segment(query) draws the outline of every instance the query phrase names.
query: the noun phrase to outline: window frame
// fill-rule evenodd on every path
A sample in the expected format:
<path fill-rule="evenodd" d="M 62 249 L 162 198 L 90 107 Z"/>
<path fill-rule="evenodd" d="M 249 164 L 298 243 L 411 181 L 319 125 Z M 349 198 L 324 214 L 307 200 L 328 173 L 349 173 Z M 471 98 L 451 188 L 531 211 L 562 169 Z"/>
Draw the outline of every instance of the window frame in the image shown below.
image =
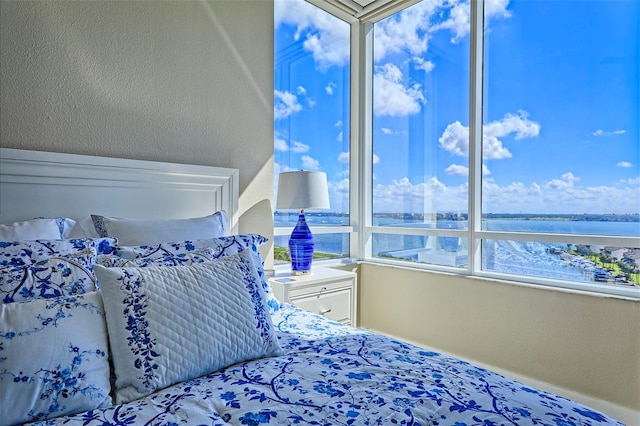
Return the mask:
<path fill-rule="evenodd" d="M 381 9 L 369 11 L 365 8 L 354 17 L 329 0 L 306 0 L 351 25 L 350 149 L 350 224 L 346 226 L 311 226 L 312 233 L 350 233 L 350 257 L 321 261 L 323 265 L 361 261 L 400 267 L 450 273 L 458 275 L 504 281 L 515 284 L 543 286 L 552 290 L 571 291 L 640 300 L 640 288 L 627 288 L 590 282 L 586 283 L 504 273 L 482 270 L 482 241 L 487 240 L 508 240 L 515 241 L 631 247 L 640 247 L 640 237 L 575 234 L 508 232 L 482 230 L 482 147 L 484 64 L 484 0 L 471 0 L 469 123 L 469 162 L 468 225 L 466 229 L 449 229 L 373 226 L 373 133 L 372 129 L 373 105 L 373 28 L 375 23 L 415 4 L 420 0 L 391 0 Z M 461 268 L 374 257 L 372 240 L 375 233 L 464 238 L 468 241 L 468 267 Z M 288 235 L 294 227 L 276 227 L 273 235 Z"/>

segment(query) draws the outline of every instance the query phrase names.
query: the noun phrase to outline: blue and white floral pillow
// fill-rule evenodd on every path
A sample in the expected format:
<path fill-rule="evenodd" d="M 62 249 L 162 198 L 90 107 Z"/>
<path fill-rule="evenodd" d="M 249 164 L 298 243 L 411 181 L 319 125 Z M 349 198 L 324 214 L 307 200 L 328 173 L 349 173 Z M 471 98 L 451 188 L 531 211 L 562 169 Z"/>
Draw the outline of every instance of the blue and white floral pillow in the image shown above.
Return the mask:
<path fill-rule="evenodd" d="M 132 401 L 164 387 L 212 372 L 241 361 L 282 354 L 265 300 L 257 266 L 250 252 L 245 250 L 235 255 L 230 255 L 211 262 L 168 267 L 158 266 L 119 268 L 94 267 L 96 275 L 101 282 L 116 380 L 115 393 L 117 403 Z"/>
<path fill-rule="evenodd" d="M 82 412 L 111 405 L 107 334 L 101 297 L 96 291 L 81 295 L 50 299 L 39 299 L 27 302 L 4 304 L 0 305 L 0 423 L 10 425 L 52 418 L 62 415 Z"/>
<path fill-rule="evenodd" d="M 187 265 L 195 263 L 199 263 L 210 262 L 216 259 L 215 254 L 212 248 L 206 247 L 207 248 L 197 249 L 191 252 L 175 254 L 167 254 L 160 257 L 148 256 L 150 257 L 131 258 L 127 259 L 116 255 L 101 255 L 97 256 L 96 263 L 106 267 L 135 267 L 158 266 L 168 266 Z"/>
<path fill-rule="evenodd" d="M 86 248 L 74 255 L 62 255 L 24 265 L 13 264 L 0 266 L 0 303 L 10 303 L 42 298 L 53 298 L 72 295 L 81 294 L 96 290 L 96 280 L 91 267 L 96 261 L 96 250 L 92 248 Z"/>
<path fill-rule="evenodd" d="M 28 265 L 57 256 L 72 255 L 77 254 L 86 249 L 91 248 L 95 249 L 98 254 L 106 254 L 113 253 L 117 244 L 117 240 L 113 238 L 91 238 L 89 239 L 47 240 L 19 241 L 0 241 L 0 266 L 5 265 Z"/>
<path fill-rule="evenodd" d="M 258 248 L 267 242 L 269 238 L 256 234 L 241 234 L 232 236 L 168 243 L 123 247 L 118 247 L 114 254 L 126 259 L 154 259 L 167 258 L 192 253 L 202 249 L 208 248 L 212 250 L 206 255 L 216 259 L 235 254 L 247 250 L 252 254 L 255 264 L 260 266 L 259 273 L 267 304 L 271 313 L 277 312 L 281 307 L 281 302 L 276 299 L 264 273 L 263 260 Z"/>

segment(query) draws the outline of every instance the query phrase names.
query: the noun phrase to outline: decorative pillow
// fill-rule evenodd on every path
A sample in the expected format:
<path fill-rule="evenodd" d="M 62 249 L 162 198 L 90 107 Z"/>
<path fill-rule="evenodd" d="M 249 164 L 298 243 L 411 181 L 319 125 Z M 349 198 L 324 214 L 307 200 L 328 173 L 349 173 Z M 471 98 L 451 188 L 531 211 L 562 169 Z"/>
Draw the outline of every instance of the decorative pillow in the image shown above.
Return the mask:
<path fill-rule="evenodd" d="M 0 224 L 0 241 L 32 240 L 43 239 L 50 239 L 52 240 L 61 239 L 68 220 L 70 225 L 69 232 L 74 223 L 71 219 L 63 218 L 38 218 L 30 220 L 17 222 L 8 225 Z"/>
<path fill-rule="evenodd" d="M 40 298 L 54 298 L 85 293 L 96 290 L 96 280 L 90 266 L 96 262 L 96 250 L 92 248 L 87 248 L 74 255 L 57 256 L 28 265 L 10 265 L 0 266 L 0 291 L 1 303 L 11 303 Z"/>
<path fill-rule="evenodd" d="M 0 423 L 9 425 L 46 419 L 62 415 L 82 412 L 111 405 L 107 337 L 101 296 L 94 291 L 83 295 L 0 305 Z"/>
<path fill-rule="evenodd" d="M 241 361 L 282 354 L 263 295 L 259 275 L 250 253 L 245 251 L 236 255 L 224 257 L 214 262 L 171 267 L 151 266 L 144 268 L 107 268 L 97 265 L 93 268 L 101 282 L 116 380 L 115 393 L 117 403 L 124 403 L 144 396 L 164 387 L 209 373 Z"/>
<path fill-rule="evenodd" d="M 228 219 L 225 211 L 219 211 L 211 215 L 199 218 L 181 219 L 135 219 L 117 218 L 95 215 L 91 215 L 95 229 L 101 237 L 116 237 L 122 245 L 154 244 L 172 241 L 219 237 L 228 235 Z"/>
<path fill-rule="evenodd" d="M 215 259 L 239 253 L 240 252 L 249 249 L 254 257 L 254 263 L 260 266 L 259 271 L 262 284 L 267 303 L 271 313 L 280 310 L 281 304 L 274 296 L 270 285 L 264 274 L 263 264 L 263 260 L 258 248 L 269 240 L 265 237 L 257 234 L 241 234 L 237 235 L 216 238 L 149 245 L 145 245 L 129 247 L 119 246 L 115 252 L 116 255 L 127 259 L 137 258 L 156 259 L 168 256 L 174 256 L 193 252 L 199 249 L 208 248 L 213 249 L 213 258 Z"/>
<path fill-rule="evenodd" d="M 96 239 L 79 239 L 57 240 L 12 241 L 0 241 L 0 265 L 28 265 L 57 256 L 71 255 L 80 253 L 83 249 L 94 248 L 98 254 L 106 254 L 113 253 L 117 244 L 117 240 L 112 238 L 98 238 Z"/>
<path fill-rule="evenodd" d="M 72 228 L 68 238 L 76 239 L 93 238 L 100 238 L 100 236 L 95 229 L 91 216 L 87 216 L 77 222 L 73 228 Z"/>

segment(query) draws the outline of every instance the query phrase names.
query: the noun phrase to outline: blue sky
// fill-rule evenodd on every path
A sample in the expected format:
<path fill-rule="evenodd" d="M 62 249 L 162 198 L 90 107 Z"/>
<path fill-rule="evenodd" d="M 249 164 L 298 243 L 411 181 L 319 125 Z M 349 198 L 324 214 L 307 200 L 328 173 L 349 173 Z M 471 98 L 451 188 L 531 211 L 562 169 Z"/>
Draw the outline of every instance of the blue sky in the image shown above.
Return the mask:
<path fill-rule="evenodd" d="M 640 213 L 640 32 L 639 28 L 640 2 L 633 0 L 584 1 L 520 0 L 492 0 L 486 4 L 483 195 L 485 212 L 537 213 Z M 373 149 L 374 153 L 374 212 L 467 211 L 468 138 L 469 10 L 468 2 L 429 0 L 375 24 Z M 326 171 L 330 180 L 332 211 L 347 212 L 348 167 L 345 161 L 349 150 L 348 129 L 349 25 L 303 1 L 276 0 L 275 29 L 276 66 L 274 139 L 276 172 L 300 168 Z"/>

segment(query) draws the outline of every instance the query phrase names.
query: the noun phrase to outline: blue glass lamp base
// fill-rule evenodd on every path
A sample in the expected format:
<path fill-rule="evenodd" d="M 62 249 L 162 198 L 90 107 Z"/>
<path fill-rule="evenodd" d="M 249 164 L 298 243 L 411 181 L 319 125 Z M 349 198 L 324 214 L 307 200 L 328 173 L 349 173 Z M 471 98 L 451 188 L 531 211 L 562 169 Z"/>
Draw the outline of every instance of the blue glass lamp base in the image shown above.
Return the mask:
<path fill-rule="evenodd" d="M 299 216 L 298 221 L 291 235 L 289 242 L 289 247 L 291 259 L 292 274 L 306 274 L 310 273 L 314 249 L 314 238 L 307 224 L 303 212 Z"/>

